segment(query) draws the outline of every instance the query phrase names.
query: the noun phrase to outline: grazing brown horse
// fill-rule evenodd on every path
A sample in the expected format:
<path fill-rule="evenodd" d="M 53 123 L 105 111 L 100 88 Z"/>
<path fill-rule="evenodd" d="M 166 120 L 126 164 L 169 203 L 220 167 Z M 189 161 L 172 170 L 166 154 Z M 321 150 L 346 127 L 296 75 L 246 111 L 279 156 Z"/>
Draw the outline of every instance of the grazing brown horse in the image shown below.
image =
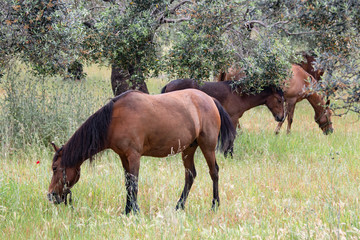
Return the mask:
<path fill-rule="evenodd" d="M 232 147 L 236 132 L 228 115 L 219 102 L 202 92 L 194 89 L 159 95 L 150 95 L 135 91 L 128 91 L 115 98 L 87 119 L 68 141 L 65 145 L 59 148 L 53 144 L 55 151 L 52 166 L 53 174 L 49 189 L 48 200 L 55 203 L 67 202 L 67 195 L 71 193 L 70 188 L 80 179 L 80 168 L 83 162 L 103 150 L 110 148 L 119 155 L 125 170 L 125 183 L 127 191 L 127 195 L 125 212 L 129 213 L 132 209 L 136 214 L 139 210 L 137 202 L 139 168 L 141 156 L 165 157 L 171 154 L 181 152 L 185 169 L 185 186 L 175 209 L 183 208 L 196 174 L 194 163 L 194 155 L 197 148 L 199 146 L 207 162 L 211 178 L 213 182 L 213 194 L 212 207 L 216 208 L 219 204 L 218 185 L 218 173 L 219 169 L 215 157 L 215 148 L 219 139 L 218 148 L 225 153 Z"/>
<path fill-rule="evenodd" d="M 280 90 L 275 90 L 274 88 L 268 87 L 259 93 L 255 94 L 250 94 L 240 93 L 242 89 L 237 89 L 233 90 L 231 85 L 233 81 L 213 82 L 205 82 L 200 85 L 194 80 L 190 79 L 178 79 L 172 81 L 162 88 L 162 93 L 169 92 L 189 88 L 193 88 L 198 89 L 204 92 L 218 100 L 229 114 L 234 125 L 237 126 L 238 120 L 244 113 L 246 111 L 254 107 L 265 104 L 270 110 L 277 122 L 283 121 L 284 117 L 284 101 L 283 92 Z"/>
<path fill-rule="evenodd" d="M 315 121 L 326 135 L 332 133 L 333 131 L 331 119 L 331 111 L 329 108 L 329 101 L 325 102 L 323 99 L 323 97 L 316 92 L 309 92 L 307 89 L 312 85 L 316 84 L 317 82 L 312 75 L 307 72 L 301 67 L 297 65 L 292 65 L 292 76 L 286 83 L 285 97 L 286 105 L 286 115 L 288 122 L 287 133 L 290 133 L 293 120 L 294 111 L 296 103 L 303 100 L 303 99 L 307 99 L 313 108 L 315 112 Z M 283 123 L 284 122 L 280 122 L 276 128 L 275 133 L 278 134 Z"/>
<path fill-rule="evenodd" d="M 285 118 L 278 125 L 275 131 L 276 134 L 278 134 L 283 123 L 286 117 L 288 118 L 288 124 L 287 133 L 290 133 L 293 120 L 294 111 L 296 103 L 304 99 L 307 99 L 313 108 L 315 112 L 315 121 L 319 126 L 322 130 L 324 134 L 328 134 L 333 132 L 332 124 L 331 119 L 331 112 L 329 108 L 329 100 L 326 104 L 323 98 L 318 93 L 314 92 L 309 93 L 306 88 L 313 84 L 317 83 L 313 76 L 305 71 L 303 68 L 298 65 L 292 64 L 292 76 L 289 80 L 285 81 L 284 93 L 286 105 L 286 111 Z M 220 80 L 230 79 L 239 80 L 234 76 L 232 76 L 232 72 L 237 72 L 233 70 L 227 73 L 221 73 L 219 76 L 222 74 L 225 76 L 217 78 Z"/>

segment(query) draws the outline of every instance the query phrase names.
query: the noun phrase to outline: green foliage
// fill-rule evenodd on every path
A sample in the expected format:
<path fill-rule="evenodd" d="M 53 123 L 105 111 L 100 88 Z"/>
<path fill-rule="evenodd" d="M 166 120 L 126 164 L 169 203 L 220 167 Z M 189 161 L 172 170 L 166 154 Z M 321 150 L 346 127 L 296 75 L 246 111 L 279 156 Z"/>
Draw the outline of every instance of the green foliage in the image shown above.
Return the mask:
<path fill-rule="evenodd" d="M 101 33 L 97 36 L 101 46 L 101 52 L 91 55 L 96 59 L 99 57 L 108 60 L 112 63 L 118 64 L 128 70 L 130 66 L 135 66 L 141 70 L 142 74 L 148 74 L 149 70 L 154 68 L 156 56 L 155 45 L 152 40 L 153 39 L 155 23 L 150 14 L 153 9 L 144 10 L 139 13 L 135 3 L 134 3 L 126 6 L 126 7 L 123 13 L 119 14 L 117 6 L 108 9 L 101 14 L 98 24 L 95 24 L 96 31 Z"/>
<path fill-rule="evenodd" d="M 28 0 L 6 0 L 0 8 L 2 9 L 0 17 L 1 22 L 0 27 L 0 67 L 5 68 L 8 64 L 8 60 L 18 57 L 24 62 L 31 65 L 35 73 L 43 75 L 53 75 L 59 73 L 65 74 L 68 66 L 76 59 L 79 58 L 79 53 L 82 51 L 81 44 L 83 37 L 82 24 L 79 20 L 83 14 L 80 9 L 73 9 L 70 1 L 46 0 L 26 1 Z"/>
<path fill-rule="evenodd" d="M 112 1 L 38 0 L 34 1 L 18 0 L 7 0 L 0 3 L 0 58 L 0 68 L 5 69 L 9 60 L 17 57 L 32 66 L 35 72 L 45 75 L 67 74 L 67 68 L 75 61 L 82 63 L 86 61 L 116 65 L 128 72 L 131 77 L 142 83 L 151 75 L 164 71 L 178 77 L 190 77 L 200 79 L 211 79 L 213 75 L 234 65 L 242 67 L 246 74 L 246 85 L 261 87 L 270 83 L 275 85 L 286 76 L 289 64 L 298 61 L 296 51 L 309 51 L 317 55 L 316 67 L 325 70 L 323 80 L 319 87 L 327 96 L 337 100 L 338 105 L 359 113 L 359 108 L 351 106 L 358 104 L 360 48 L 360 2 L 355 0 L 346 1 L 342 0 L 307 1 L 299 0 L 284 1 L 272 0 L 230 0 L 171 1 L 167 0 L 146 1 L 116 0 Z M 164 39 L 171 39 L 171 43 L 167 43 Z"/>
<path fill-rule="evenodd" d="M 222 36 L 226 29 L 226 25 L 231 19 L 231 15 L 234 6 L 226 1 L 197 1 L 193 6 L 192 10 L 189 10 L 191 17 L 190 21 L 184 23 L 178 27 L 174 37 L 176 40 L 172 48 L 165 57 L 167 58 L 165 69 L 171 74 L 180 77 L 187 77 L 194 78 L 199 80 L 209 78 L 215 73 L 234 60 L 233 50 L 226 47 L 226 43 Z"/>
<path fill-rule="evenodd" d="M 282 39 L 267 38 L 256 41 L 257 45 L 252 50 L 251 55 L 250 55 L 239 60 L 239 66 L 243 69 L 246 76 L 240 81 L 233 83 L 242 85 L 242 91 L 247 92 L 257 92 L 265 86 L 282 86 L 284 81 L 290 78 L 291 74 L 290 70 L 291 66 L 291 62 L 295 62 L 296 56 L 295 51 L 292 47 L 287 39 Z"/>

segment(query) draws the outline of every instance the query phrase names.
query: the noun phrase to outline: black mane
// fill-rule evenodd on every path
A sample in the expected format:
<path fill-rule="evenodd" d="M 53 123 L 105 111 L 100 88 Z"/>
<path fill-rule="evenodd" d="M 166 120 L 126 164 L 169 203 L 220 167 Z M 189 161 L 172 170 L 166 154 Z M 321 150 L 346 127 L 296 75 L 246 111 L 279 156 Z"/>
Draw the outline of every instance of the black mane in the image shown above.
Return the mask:
<path fill-rule="evenodd" d="M 110 100 L 106 105 L 101 108 L 87 119 L 72 136 L 68 141 L 62 148 L 62 152 L 61 165 L 64 167 L 73 167 L 92 157 L 99 152 L 107 148 L 107 135 L 109 126 L 111 122 L 113 106 L 116 101 L 123 96 L 132 91 L 128 91 Z"/>

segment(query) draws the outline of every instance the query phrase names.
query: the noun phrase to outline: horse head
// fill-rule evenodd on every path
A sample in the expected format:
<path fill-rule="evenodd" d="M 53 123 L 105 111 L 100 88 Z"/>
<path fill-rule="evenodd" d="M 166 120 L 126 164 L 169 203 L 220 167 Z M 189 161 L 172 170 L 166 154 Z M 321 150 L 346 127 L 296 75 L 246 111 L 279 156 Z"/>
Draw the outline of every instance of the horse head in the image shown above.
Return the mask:
<path fill-rule="evenodd" d="M 285 117 L 285 109 L 284 104 L 285 98 L 284 100 L 284 95 L 283 91 L 279 88 L 277 88 L 271 87 L 270 89 L 271 93 L 266 99 L 265 105 L 269 108 L 273 115 L 276 121 L 280 122 L 284 121 Z"/>
<path fill-rule="evenodd" d="M 75 167 L 67 167 L 63 166 L 61 159 L 63 154 L 63 147 L 59 148 L 53 143 L 52 144 L 54 148 L 55 152 L 52 165 L 53 174 L 51 182 L 49 187 L 47 196 L 49 201 L 55 204 L 59 204 L 63 202 L 67 205 L 67 195 L 70 194 L 70 204 L 71 202 L 71 193 L 70 188 L 76 183 L 77 183 L 80 177 L 80 165 Z"/>
<path fill-rule="evenodd" d="M 329 107 L 330 103 L 330 100 L 327 100 L 326 104 L 325 102 L 325 108 L 323 112 L 320 115 L 318 114 L 315 115 L 315 120 L 325 135 L 327 135 L 333 133 L 334 130 L 332 126 L 331 117 L 332 113 Z"/>

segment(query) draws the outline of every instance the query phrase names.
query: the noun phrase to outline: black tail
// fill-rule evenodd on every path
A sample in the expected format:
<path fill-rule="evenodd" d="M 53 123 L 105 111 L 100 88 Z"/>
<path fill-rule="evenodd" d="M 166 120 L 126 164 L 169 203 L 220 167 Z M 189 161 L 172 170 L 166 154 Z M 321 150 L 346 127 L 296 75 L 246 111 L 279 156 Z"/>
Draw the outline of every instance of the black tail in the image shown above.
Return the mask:
<path fill-rule="evenodd" d="M 219 102 L 218 102 L 215 98 L 214 101 L 219 112 L 221 121 L 221 125 L 219 134 L 218 139 L 218 144 L 217 148 L 224 153 L 225 158 L 230 151 L 231 154 L 233 147 L 233 143 L 236 136 L 236 128 L 234 127 L 229 115 Z"/>

